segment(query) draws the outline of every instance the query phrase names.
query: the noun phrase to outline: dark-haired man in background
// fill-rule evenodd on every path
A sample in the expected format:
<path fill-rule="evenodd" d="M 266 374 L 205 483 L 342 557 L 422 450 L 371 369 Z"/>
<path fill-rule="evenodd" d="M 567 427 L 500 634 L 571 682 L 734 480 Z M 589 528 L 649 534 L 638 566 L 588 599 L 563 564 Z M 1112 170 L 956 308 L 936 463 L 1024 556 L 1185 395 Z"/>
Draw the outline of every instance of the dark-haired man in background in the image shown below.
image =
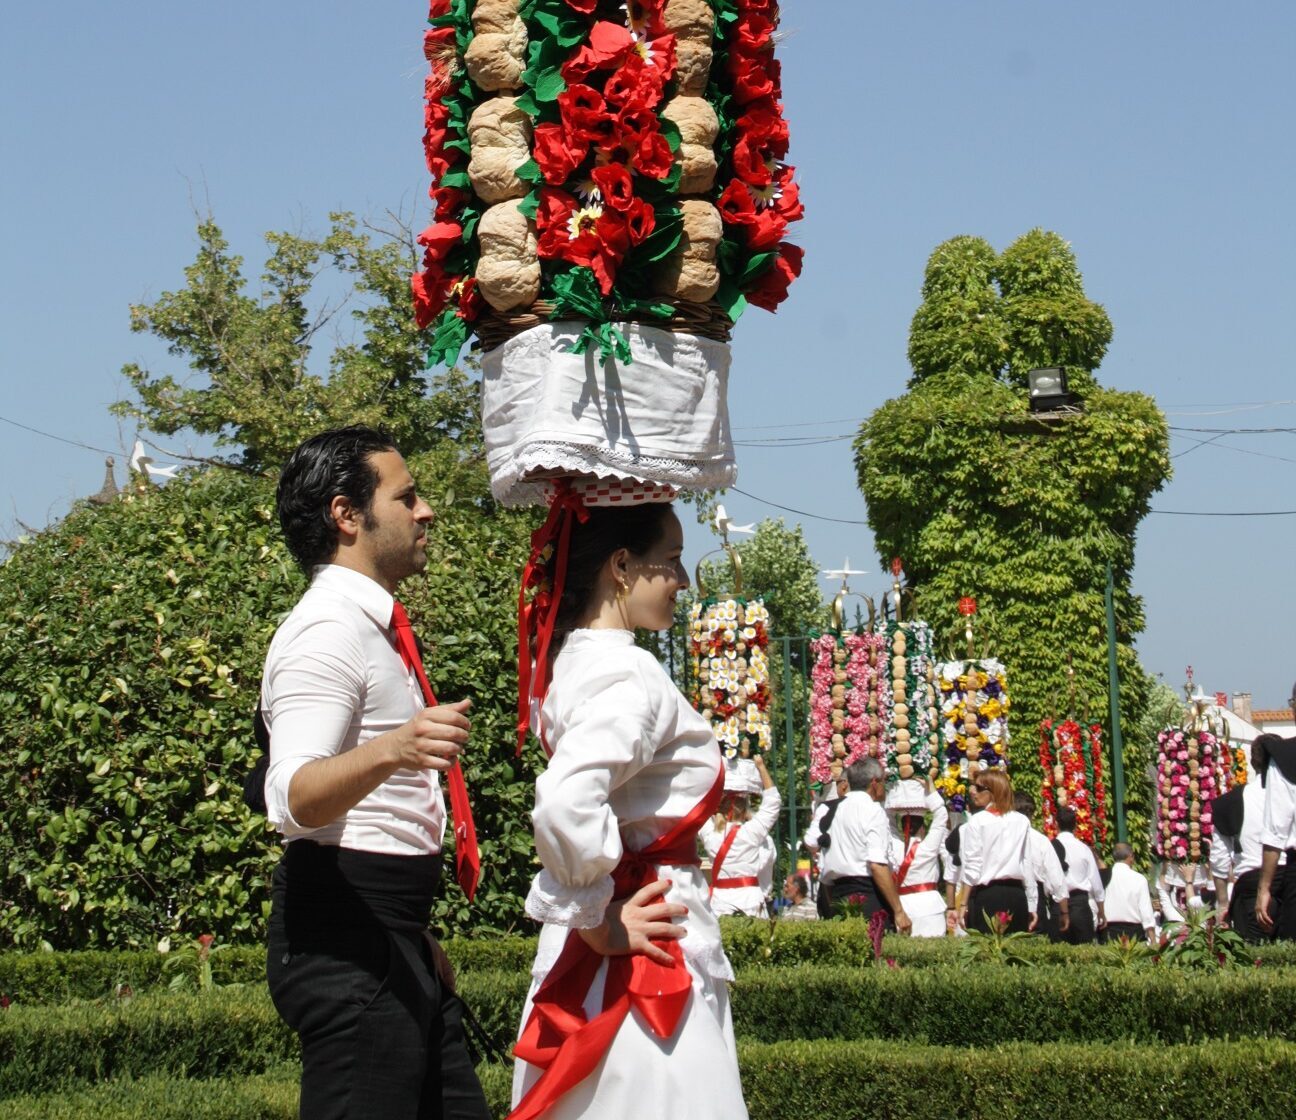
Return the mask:
<path fill-rule="evenodd" d="M 266 658 L 261 703 L 271 742 L 265 789 L 267 814 L 287 843 L 273 880 L 266 976 L 275 1005 L 302 1043 L 301 1116 L 311 1119 L 489 1117 L 489 1112 L 466 1047 L 459 1001 L 426 928 L 441 868 L 446 811 L 438 773 L 451 770 L 469 738 L 468 701 L 429 706 L 422 692 L 408 619 L 393 597 L 399 582 L 424 569 L 432 510 L 419 496 L 402 456 L 386 433 L 356 427 L 321 433 L 297 447 L 282 470 L 277 497 L 279 519 L 290 550 L 312 582 L 275 635 Z"/>

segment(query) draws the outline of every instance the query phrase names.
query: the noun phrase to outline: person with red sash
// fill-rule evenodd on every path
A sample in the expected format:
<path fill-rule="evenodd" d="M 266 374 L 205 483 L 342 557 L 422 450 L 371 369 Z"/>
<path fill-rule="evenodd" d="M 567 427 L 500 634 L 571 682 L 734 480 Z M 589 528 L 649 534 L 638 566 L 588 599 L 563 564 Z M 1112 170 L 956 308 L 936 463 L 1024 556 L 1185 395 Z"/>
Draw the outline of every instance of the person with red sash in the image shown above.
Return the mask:
<path fill-rule="evenodd" d="M 717 915 L 738 914 L 766 918 L 766 886 L 760 879 L 771 865 L 772 847 L 769 838 L 781 811 L 781 795 L 772 780 L 762 756 L 757 754 L 753 760 L 762 784 L 761 804 L 755 815 L 751 813 L 746 793 L 726 791 L 720 812 L 702 833 L 703 846 L 712 863 L 711 879 L 712 889 L 711 905 Z"/>
<path fill-rule="evenodd" d="M 452 973 L 427 928 L 440 875 L 446 811 L 441 782 L 448 784 L 454 820 L 458 879 L 471 899 L 478 869 L 475 835 L 459 760 L 469 737 L 468 700 L 439 705 L 427 683 L 407 615 L 393 596 L 400 582 L 425 568 L 432 509 L 420 499 L 405 462 L 388 435 L 365 427 L 322 432 L 296 448 L 283 468 L 277 492 L 278 516 L 290 550 L 311 585 L 274 635 L 265 663 L 260 706 L 269 736 L 269 761 L 264 784 L 267 817 L 285 838 L 285 851 L 272 879 L 266 975 L 276 1009 L 301 1040 L 302 1056 L 300 1115 L 315 1120 L 486 1120 L 490 1113 L 468 1052 Z"/>
<path fill-rule="evenodd" d="M 698 856 L 697 835 L 718 807 L 723 787 L 722 755 L 709 722 L 692 708 L 651 653 L 635 645 L 635 630 L 665 630 L 672 625 L 677 594 L 688 586 L 680 522 L 668 504 L 643 502 L 621 508 L 596 506 L 556 512 L 553 535 L 561 544 L 546 557 L 545 535 L 533 541 L 553 610 L 552 631 L 536 638 L 550 653 L 531 668 L 544 690 L 536 724 L 551 757 L 537 784 L 533 826 L 540 867 L 526 899 L 526 912 L 543 923 L 515 1055 L 512 1120 L 589 1118 L 745 1119 L 727 985 L 733 977 Z"/>
<path fill-rule="evenodd" d="M 889 838 L 888 853 L 897 892 L 912 923 L 911 937 L 944 937 L 946 932 L 945 904 L 938 885 L 941 873 L 940 858 L 948 831 L 949 814 L 943 798 L 934 789 L 929 777 L 923 790 L 925 811 L 930 814 L 930 825 L 924 815 L 909 808 L 893 815 L 896 819 Z"/>

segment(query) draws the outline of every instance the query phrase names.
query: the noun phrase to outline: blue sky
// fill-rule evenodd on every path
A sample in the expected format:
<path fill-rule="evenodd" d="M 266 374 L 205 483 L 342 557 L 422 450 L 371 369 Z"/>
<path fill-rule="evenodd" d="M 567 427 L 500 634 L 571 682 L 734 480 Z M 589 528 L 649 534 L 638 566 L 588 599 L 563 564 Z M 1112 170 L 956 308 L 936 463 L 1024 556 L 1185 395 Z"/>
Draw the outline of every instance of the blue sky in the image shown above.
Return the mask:
<path fill-rule="evenodd" d="M 753 309 L 737 328 L 731 398 L 742 488 L 763 503 L 731 493 L 727 508 L 739 523 L 780 513 L 764 501 L 839 519 L 864 521 L 847 439 L 797 449 L 749 443 L 771 437 L 847 434 L 882 401 L 904 391 L 906 339 L 928 253 L 954 234 L 982 235 L 999 250 L 1034 225 L 1057 231 L 1074 246 L 1090 297 L 1106 305 L 1116 332 L 1099 380 L 1154 395 L 1176 428 L 1296 428 L 1291 326 L 1296 301 L 1292 123 L 1296 102 L 1296 4 L 1055 3 L 786 0 L 782 47 L 786 109 L 808 214 L 796 236 L 806 250 L 805 273 L 776 317 Z M 179 286 L 194 249 L 195 210 L 210 209 L 255 277 L 269 229 L 324 230 L 329 210 L 426 212 L 421 150 L 421 4 L 80 2 L 18 7 L 0 44 L 0 202 L 6 233 L 0 279 L 0 417 L 121 454 L 135 436 L 106 411 L 126 390 L 118 369 L 129 360 L 174 370 L 162 348 L 128 331 L 127 307 Z M 1154 515 L 1139 530 L 1135 589 L 1145 597 L 1149 627 L 1138 642 L 1145 664 L 1177 687 L 1189 662 L 1207 690 L 1252 691 L 1258 707 L 1281 705 L 1296 674 L 1291 577 L 1296 518 Z M 1175 477 L 1153 503 L 1158 510 L 1237 512 L 1296 510 L 1296 438 L 1289 432 L 1233 434 L 1174 433 Z M 101 484 L 104 457 L 0 422 L 0 531 L 45 524 Z M 860 589 L 885 586 L 867 527 L 800 517 L 817 560 L 878 570 Z M 710 546 L 703 532 L 689 531 L 694 554 Z"/>

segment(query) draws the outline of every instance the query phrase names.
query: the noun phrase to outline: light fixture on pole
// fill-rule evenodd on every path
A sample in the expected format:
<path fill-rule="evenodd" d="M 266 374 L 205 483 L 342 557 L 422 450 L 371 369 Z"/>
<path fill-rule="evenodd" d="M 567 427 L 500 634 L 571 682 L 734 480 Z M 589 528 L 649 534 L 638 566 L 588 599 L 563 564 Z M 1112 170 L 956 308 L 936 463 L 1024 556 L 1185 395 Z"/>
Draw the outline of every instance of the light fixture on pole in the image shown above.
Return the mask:
<path fill-rule="evenodd" d="M 1044 367 L 1030 370 L 1027 374 L 1030 412 L 1048 412 L 1071 405 L 1074 399 L 1068 390 L 1066 372 L 1062 367 Z"/>

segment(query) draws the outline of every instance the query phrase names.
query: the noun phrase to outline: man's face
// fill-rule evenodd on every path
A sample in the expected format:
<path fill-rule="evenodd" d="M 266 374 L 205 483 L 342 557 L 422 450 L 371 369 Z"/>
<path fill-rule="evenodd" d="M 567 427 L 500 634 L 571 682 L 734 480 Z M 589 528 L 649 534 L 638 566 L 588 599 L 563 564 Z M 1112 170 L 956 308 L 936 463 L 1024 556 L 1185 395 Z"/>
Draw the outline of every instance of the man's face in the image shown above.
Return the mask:
<path fill-rule="evenodd" d="M 785 880 L 783 891 L 783 898 L 789 901 L 796 901 L 797 895 L 794 877 L 788 876 Z"/>
<path fill-rule="evenodd" d="M 359 557 L 365 561 L 369 574 L 392 593 L 403 579 L 424 569 L 426 565 L 426 531 L 434 516 L 431 507 L 417 495 L 414 482 L 401 455 L 394 450 L 371 454 L 368 461 L 378 474 L 378 480 L 369 509 L 361 521 L 356 541 Z"/>

